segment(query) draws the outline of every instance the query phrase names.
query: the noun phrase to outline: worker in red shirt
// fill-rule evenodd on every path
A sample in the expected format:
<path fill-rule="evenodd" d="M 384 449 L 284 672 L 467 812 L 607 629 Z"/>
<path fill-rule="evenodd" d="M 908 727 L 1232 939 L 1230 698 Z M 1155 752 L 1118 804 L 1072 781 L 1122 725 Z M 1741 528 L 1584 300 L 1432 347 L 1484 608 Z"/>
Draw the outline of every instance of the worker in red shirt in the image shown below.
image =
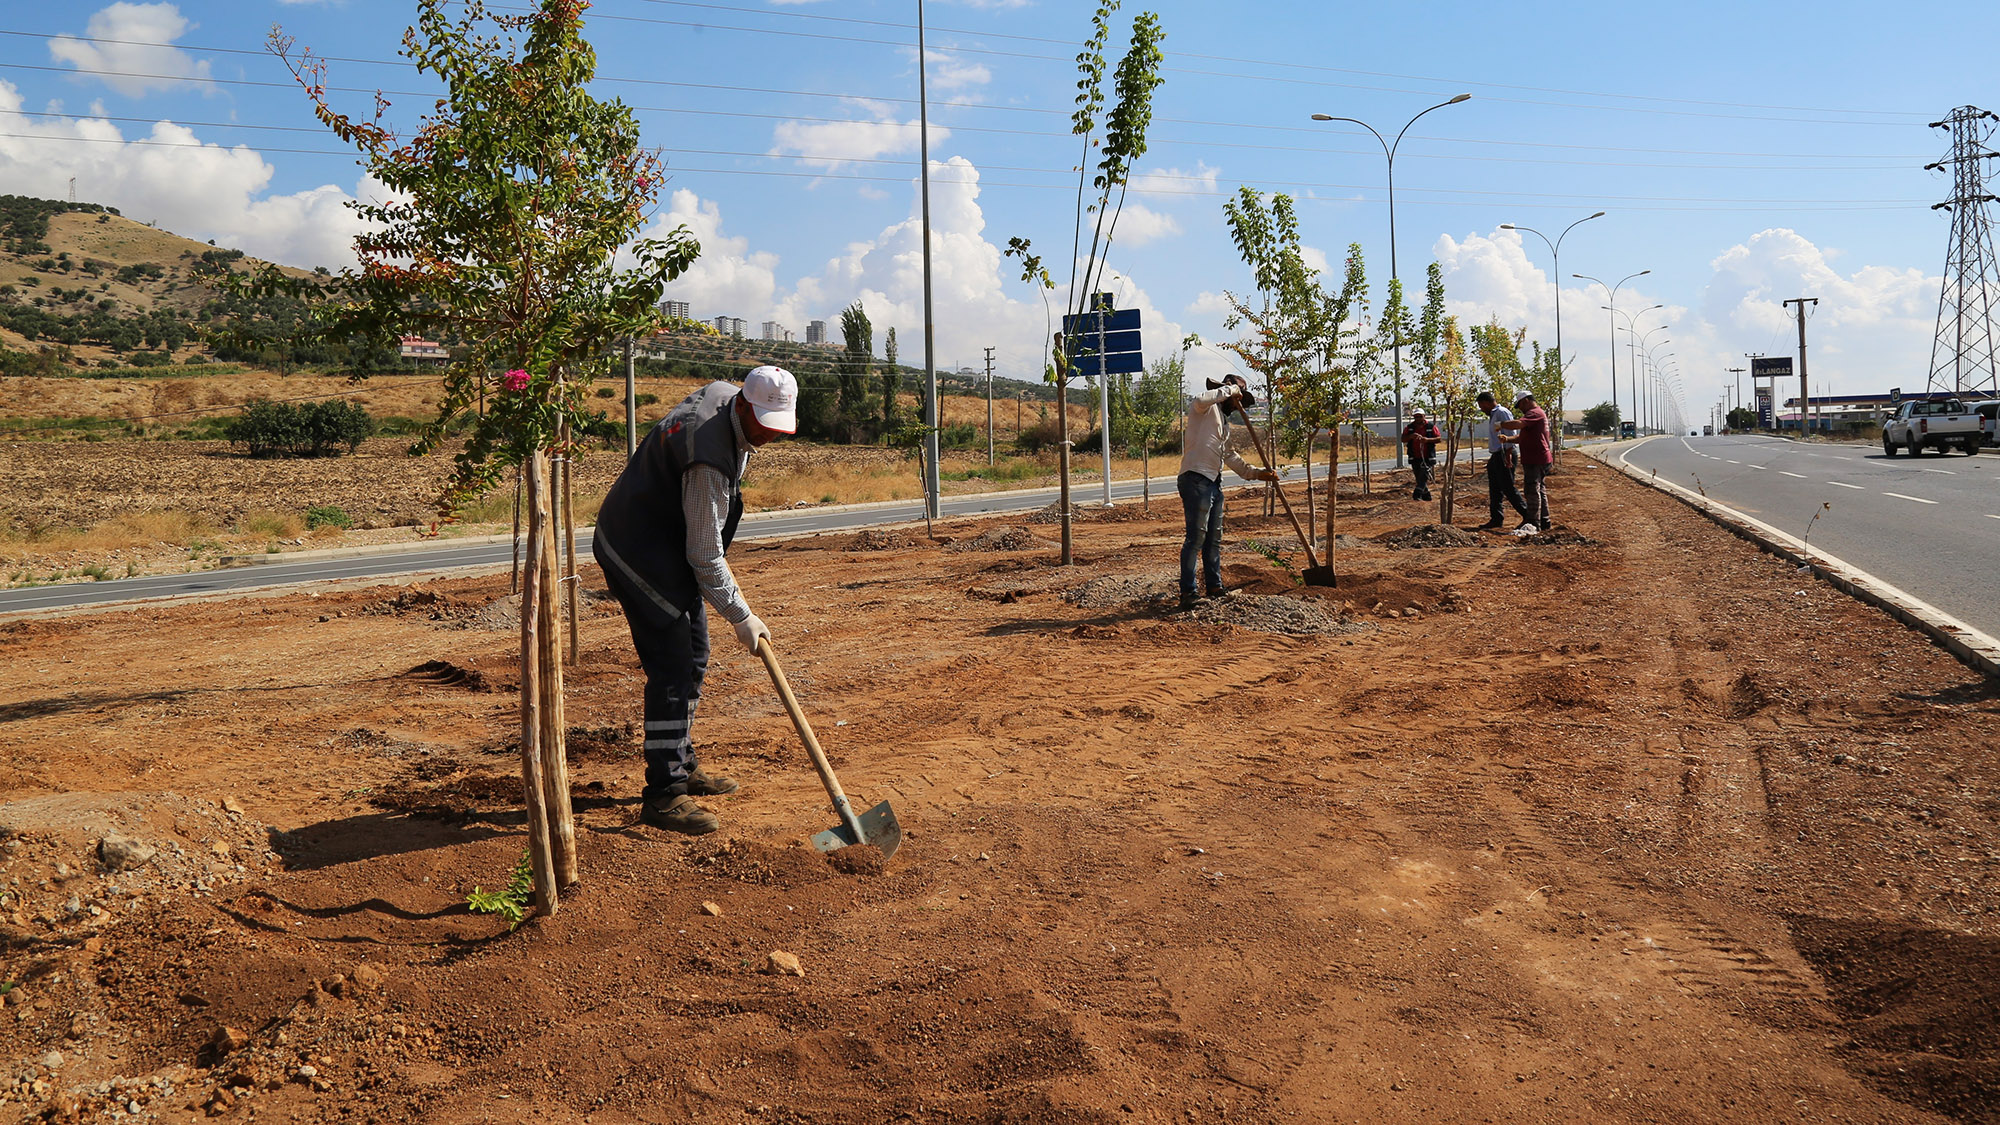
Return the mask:
<path fill-rule="evenodd" d="M 1435 466 L 1435 448 L 1442 439 L 1441 432 L 1422 410 L 1414 410 L 1410 421 L 1403 430 L 1401 437 L 1407 449 L 1414 477 L 1414 500 L 1428 501 L 1433 498 L 1429 488 L 1429 481 Z"/>
<path fill-rule="evenodd" d="M 1531 535 L 1549 530 L 1550 525 L 1546 481 L 1553 459 L 1548 416 L 1536 403 L 1531 394 L 1523 393 L 1517 400 L 1515 419 L 1498 424 L 1501 430 L 1507 431 L 1500 440 L 1514 445 L 1520 450 L 1523 476 L 1522 490 L 1526 504 L 1526 518 L 1514 534 Z"/>

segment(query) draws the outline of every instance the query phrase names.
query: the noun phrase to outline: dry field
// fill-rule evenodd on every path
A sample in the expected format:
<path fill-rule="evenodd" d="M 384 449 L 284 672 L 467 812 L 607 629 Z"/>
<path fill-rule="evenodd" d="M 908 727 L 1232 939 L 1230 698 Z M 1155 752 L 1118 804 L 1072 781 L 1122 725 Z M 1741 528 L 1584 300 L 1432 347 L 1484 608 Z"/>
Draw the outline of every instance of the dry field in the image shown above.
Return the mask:
<path fill-rule="evenodd" d="M 1999 1120 L 2000 710 L 1992 687 L 1917 637 L 1620 476 L 1579 463 L 1553 483 L 1561 534 L 1526 541 L 1422 526 L 1435 510 L 1387 495 L 1343 498 L 1339 587 L 1302 588 L 1242 544 L 1285 537 L 1248 489 L 1232 493 L 1228 598 L 1183 615 L 1166 602 L 1179 516 L 1170 506 L 1080 525 L 1077 568 L 1054 567 L 1045 524 L 956 523 L 941 545 L 907 529 L 740 547 L 734 561 L 852 795 L 895 803 L 909 838 L 887 867 L 823 859 L 800 842 L 832 819 L 759 664 L 722 636 L 695 734 L 709 767 L 742 779 L 717 836 L 688 841 L 636 825 L 640 675 L 616 608 L 589 597 L 567 703 L 584 876 L 557 914 L 514 930 L 462 906 L 467 891 L 501 883 L 523 850 L 511 706 L 517 651 L 504 575 L 21 620 L 0 627 L 0 1042 L 0 1120 L 402 1122 L 1658 1122 Z M 765 972 L 772 951 L 797 954 L 804 977 Z"/>

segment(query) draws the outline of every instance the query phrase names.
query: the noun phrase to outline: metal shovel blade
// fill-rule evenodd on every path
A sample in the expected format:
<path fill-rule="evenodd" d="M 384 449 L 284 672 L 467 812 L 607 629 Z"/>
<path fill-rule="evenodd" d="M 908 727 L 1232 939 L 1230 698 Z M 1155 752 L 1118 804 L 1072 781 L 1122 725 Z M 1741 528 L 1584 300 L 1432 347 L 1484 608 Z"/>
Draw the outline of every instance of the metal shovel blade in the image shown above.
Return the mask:
<path fill-rule="evenodd" d="M 864 843 L 880 849 L 884 863 L 892 858 L 901 845 L 902 831 L 893 808 L 886 800 L 859 816 L 858 821 L 862 834 L 860 839 L 856 839 L 851 829 L 845 824 L 836 825 L 812 837 L 811 843 L 820 852 L 829 853 L 854 844 Z"/>

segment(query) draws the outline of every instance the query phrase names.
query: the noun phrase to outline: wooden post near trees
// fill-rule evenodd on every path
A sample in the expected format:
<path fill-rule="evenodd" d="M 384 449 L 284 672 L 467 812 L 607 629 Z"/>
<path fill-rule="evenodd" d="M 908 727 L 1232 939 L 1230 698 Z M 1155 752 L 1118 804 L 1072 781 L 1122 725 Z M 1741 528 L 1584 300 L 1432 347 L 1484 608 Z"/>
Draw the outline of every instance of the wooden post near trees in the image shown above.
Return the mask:
<path fill-rule="evenodd" d="M 580 620 L 575 535 L 573 505 L 572 469 L 574 453 L 570 424 L 566 419 L 560 428 L 566 453 L 559 459 L 561 487 L 561 524 L 562 546 L 566 556 L 562 574 L 562 585 L 568 620 L 567 662 L 573 664 L 578 660 Z"/>

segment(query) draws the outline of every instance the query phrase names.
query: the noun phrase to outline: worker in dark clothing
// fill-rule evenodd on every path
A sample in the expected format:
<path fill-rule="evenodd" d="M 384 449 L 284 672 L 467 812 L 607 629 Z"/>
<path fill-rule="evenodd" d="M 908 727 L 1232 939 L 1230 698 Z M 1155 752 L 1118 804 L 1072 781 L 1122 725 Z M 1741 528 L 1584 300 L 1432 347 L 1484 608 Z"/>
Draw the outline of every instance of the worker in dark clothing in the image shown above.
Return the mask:
<path fill-rule="evenodd" d="M 1443 440 L 1441 432 L 1422 410 L 1414 410 L 1410 421 L 1402 433 L 1402 440 L 1406 446 L 1414 478 L 1413 500 L 1428 501 L 1433 498 L 1429 488 L 1429 482 L 1436 463 L 1435 447 Z"/>
<path fill-rule="evenodd" d="M 789 371 L 764 365 L 750 371 L 741 387 L 720 380 L 701 388 L 670 410 L 644 439 L 599 508 L 592 550 L 625 614 L 646 677 L 644 751 L 646 767 L 641 818 L 647 824 L 681 833 L 702 834 L 716 830 L 720 821 L 693 798 L 734 792 L 738 783 L 703 770 L 691 742 L 691 724 L 710 654 L 705 603 L 731 624 L 739 641 L 752 652 L 769 631 L 747 604 L 724 557 L 742 515 L 741 481 L 752 450 L 796 430 L 797 382 Z"/>

